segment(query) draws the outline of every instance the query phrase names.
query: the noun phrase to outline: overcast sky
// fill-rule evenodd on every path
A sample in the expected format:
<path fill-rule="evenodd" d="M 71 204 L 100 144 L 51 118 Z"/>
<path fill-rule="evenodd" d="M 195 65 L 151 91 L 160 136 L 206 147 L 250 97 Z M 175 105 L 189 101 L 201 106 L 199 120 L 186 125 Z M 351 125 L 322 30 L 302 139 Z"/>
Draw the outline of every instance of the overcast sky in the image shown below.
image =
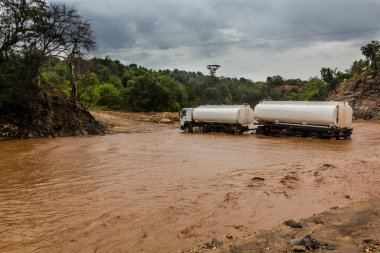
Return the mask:
<path fill-rule="evenodd" d="M 353 61 L 362 58 L 360 46 L 380 38 L 380 0 L 106 0 L 65 0 L 67 5 L 76 7 L 81 15 L 90 20 L 98 43 L 98 50 L 93 56 L 102 57 L 109 56 L 126 64 L 135 63 L 151 69 L 177 69 L 207 73 L 206 65 L 211 64 L 222 65 L 217 72 L 217 76 L 240 77 L 250 78 L 255 81 L 266 80 L 267 76 L 280 75 L 286 78 L 296 78 L 307 79 L 313 76 L 319 76 L 319 72 L 322 67 L 329 67 L 344 70 L 350 67 Z"/>

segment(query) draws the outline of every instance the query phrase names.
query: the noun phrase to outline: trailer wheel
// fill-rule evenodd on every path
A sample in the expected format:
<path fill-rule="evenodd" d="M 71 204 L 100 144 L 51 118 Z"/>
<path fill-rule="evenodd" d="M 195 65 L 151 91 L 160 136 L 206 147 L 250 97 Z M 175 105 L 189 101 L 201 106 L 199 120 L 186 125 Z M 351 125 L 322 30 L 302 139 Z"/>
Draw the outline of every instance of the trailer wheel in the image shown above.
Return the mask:
<path fill-rule="evenodd" d="M 258 127 L 255 131 L 255 134 L 260 136 L 264 135 L 264 129 L 263 131 L 262 127 Z"/>
<path fill-rule="evenodd" d="M 294 137 L 299 138 L 303 138 L 304 136 L 302 132 L 295 132 Z"/>
<path fill-rule="evenodd" d="M 310 133 L 309 137 L 313 139 L 319 139 L 320 137 L 318 133 L 312 132 L 314 133 Z"/>

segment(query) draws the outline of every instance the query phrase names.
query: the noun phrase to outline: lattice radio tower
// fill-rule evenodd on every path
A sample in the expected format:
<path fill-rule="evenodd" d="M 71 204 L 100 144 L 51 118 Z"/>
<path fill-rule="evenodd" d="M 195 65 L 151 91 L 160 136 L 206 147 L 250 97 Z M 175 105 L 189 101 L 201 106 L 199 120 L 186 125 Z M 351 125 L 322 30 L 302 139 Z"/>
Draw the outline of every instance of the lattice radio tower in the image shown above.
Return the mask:
<path fill-rule="evenodd" d="M 221 67 L 220 65 L 207 65 L 207 69 L 210 71 L 210 75 L 214 77 L 217 70 L 217 69 Z"/>

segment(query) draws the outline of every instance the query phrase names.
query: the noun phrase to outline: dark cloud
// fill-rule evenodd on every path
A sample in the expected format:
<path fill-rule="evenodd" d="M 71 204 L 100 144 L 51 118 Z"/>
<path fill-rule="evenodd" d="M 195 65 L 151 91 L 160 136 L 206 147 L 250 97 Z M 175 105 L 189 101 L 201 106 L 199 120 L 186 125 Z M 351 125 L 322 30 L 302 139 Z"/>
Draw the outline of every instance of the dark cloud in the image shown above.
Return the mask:
<path fill-rule="evenodd" d="M 360 56 L 360 45 L 380 37 L 380 26 L 377 21 L 380 14 L 380 0 L 320 0 L 316 1 L 302 0 L 285 0 L 281 1 L 269 0 L 138 0 L 111 0 L 107 1 L 93 0 L 68 0 L 67 4 L 76 6 L 80 13 L 91 20 L 99 45 L 98 55 L 112 55 L 127 62 L 136 61 L 140 64 L 155 68 L 182 66 L 192 69 L 197 64 L 204 64 L 208 61 L 222 61 L 228 69 L 228 63 L 240 64 L 236 57 L 241 59 L 244 71 L 238 72 L 239 67 L 231 66 L 234 71 L 231 76 L 253 72 L 248 77 L 254 76 L 259 66 L 251 70 L 247 67 L 250 57 L 256 61 L 266 62 L 268 58 L 295 57 L 288 63 L 284 62 L 284 67 L 276 70 L 267 65 L 267 72 L 278 71 L 278 74 L 289 74 L 289 64 L 299 64 L 302 60 L 307 61 L 306 50 L 317 62 L 326 60 L 325 54 L 330 55 L 335 52 L 344 53 L 337 49 L 342 48 L 352 55 L 345 55 L 348 65 L 352 58 Z M 310 75 L 309 70 L 303 70 L 301 65 L 298 69 L 302 76 Z M 352 56 L 354 46 L 358 53 Z M 260 79 L 264 73 L 259 73 Z M 320 72 L 316 68 L 315 73 Z"/>

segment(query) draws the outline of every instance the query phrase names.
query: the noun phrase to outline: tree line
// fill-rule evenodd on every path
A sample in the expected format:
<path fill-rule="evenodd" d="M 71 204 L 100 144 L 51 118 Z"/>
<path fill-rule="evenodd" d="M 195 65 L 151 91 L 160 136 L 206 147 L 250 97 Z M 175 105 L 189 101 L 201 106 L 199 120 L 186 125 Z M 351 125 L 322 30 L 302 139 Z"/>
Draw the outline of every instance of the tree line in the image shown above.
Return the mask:
<path fill-rule="evenodd" d="M 0 110 L 15 107 L 25 107 L 34 95 L 43 92 L 52 96 L 59 96 L 86 108 L 93 106 L 116 110 L 124 110 L 137 112 L 158 111 L 176 111 L 184 107 L 192 107 L 204 104 L 238 104 L 247 103 L 253 106 L 261 100 L 325 100 L 330 92 L 336 92 L 337 85 L 345 79 L 354 78 L 366 71 L 377 73 L 380 56 L 380 46 L 378 41 L 373 41 L 360 48 L 366 59 L 355 61 L 348 70 L 342 71 L 328 67 L 321 68 L 321 77 L 313 77 L 308 80 L 292 79 L 285 79 L 279 75 L 267 77 L 266 81 L 257 82 L 244 78 L 217 77 L 206 75 L 200 72 L 191 72 L 179 70 L 153 70 L 134 64 L 126 65 L 109 57 L 102 58 L 85 59 L 86 54 L 96 49 L 96 43 L 90 22 L 81 16 L 75 8 L 57 3 L 46 4 L 44 0 L 0 0 Z"/>

